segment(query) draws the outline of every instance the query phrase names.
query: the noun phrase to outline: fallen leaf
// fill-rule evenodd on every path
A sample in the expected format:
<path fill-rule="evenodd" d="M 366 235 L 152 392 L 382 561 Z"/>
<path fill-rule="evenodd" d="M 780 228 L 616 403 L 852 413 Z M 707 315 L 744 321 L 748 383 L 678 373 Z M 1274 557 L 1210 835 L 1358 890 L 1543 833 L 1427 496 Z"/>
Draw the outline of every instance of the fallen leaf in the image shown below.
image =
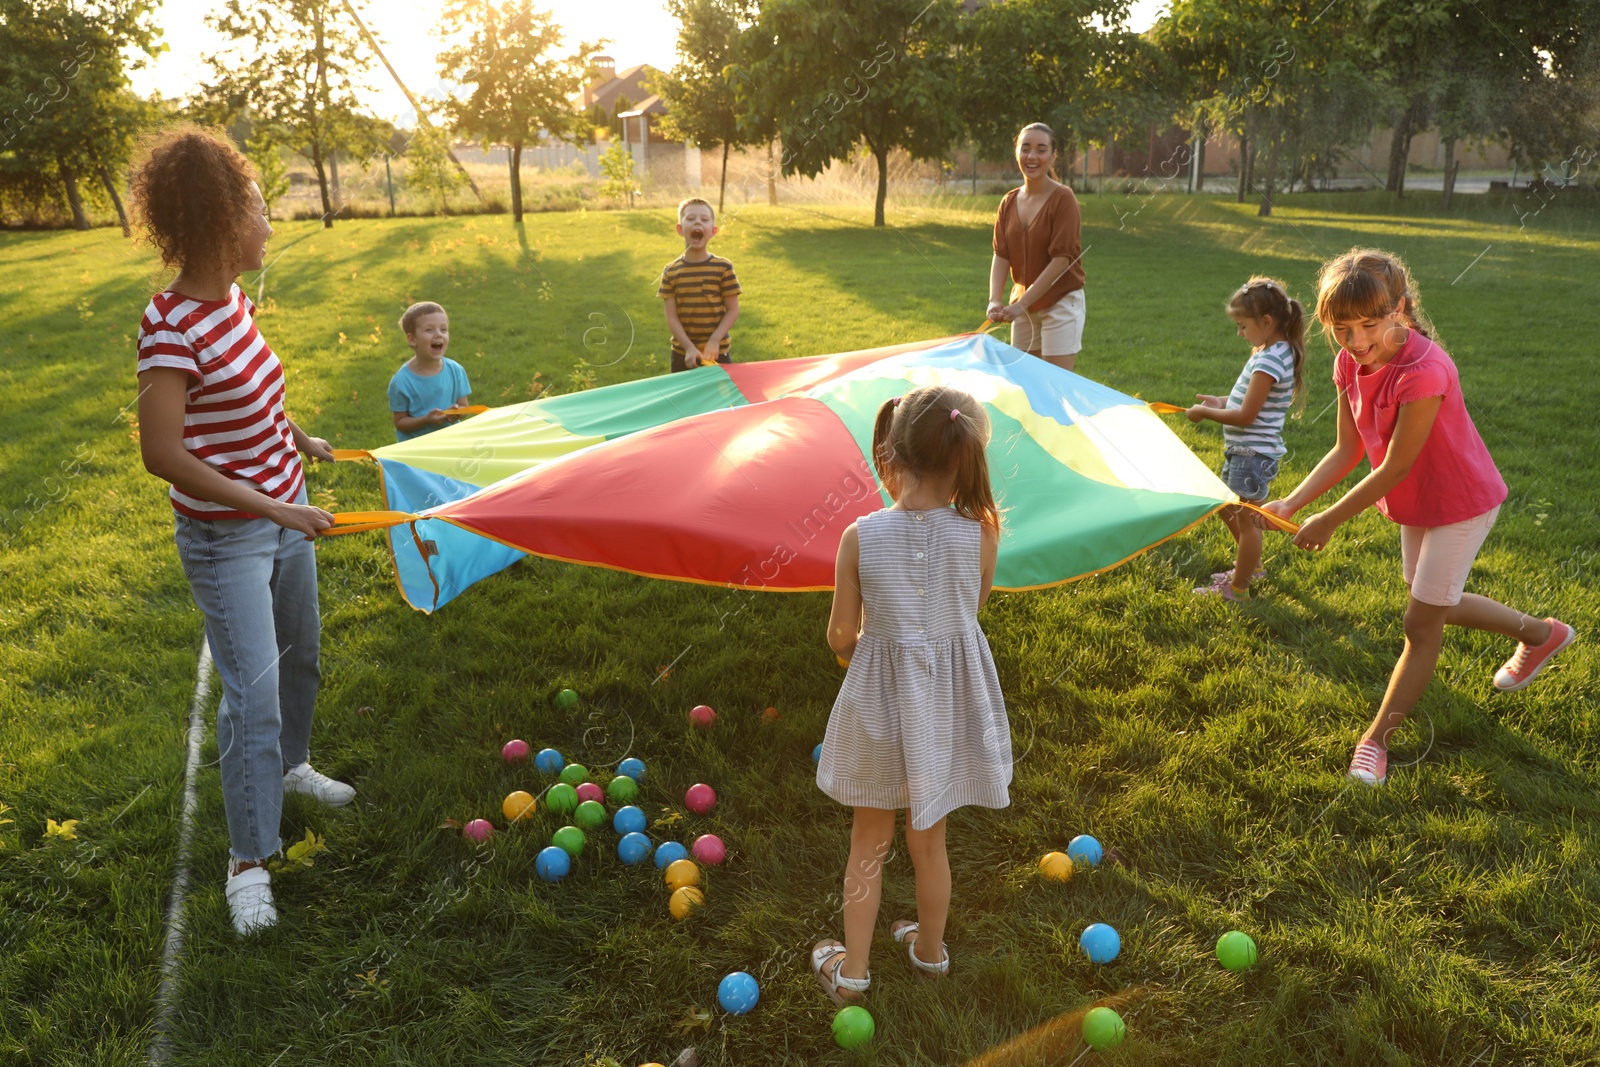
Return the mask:
<path fill-rule="evenodd" d="M 69 841 L 76 840 L 77 836 L 75 831 L 81 820 L 76 819 L 69 819 L 58 822 L 52 819 L 47 819 L 46 838 L 57 837 Z"/>
<path fill-rule="evenodd" d="M 692 1006 L 684 1018 L 675 1024 L 675 1028 L 679 1034 L 687 1034 L 694 1030 L 709 1031 L 714 1020 L 712 1012 L 701 1012 Z"/>

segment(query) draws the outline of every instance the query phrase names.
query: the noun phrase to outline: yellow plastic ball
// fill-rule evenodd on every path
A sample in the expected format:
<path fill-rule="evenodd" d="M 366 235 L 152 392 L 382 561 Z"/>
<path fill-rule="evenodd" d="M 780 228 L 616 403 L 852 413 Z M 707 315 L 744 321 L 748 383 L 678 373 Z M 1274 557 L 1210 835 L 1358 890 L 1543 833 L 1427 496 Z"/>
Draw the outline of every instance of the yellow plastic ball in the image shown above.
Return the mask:
<path fill-rule="evenodd" d="M 518 790 L 507 795 L 502 804 L 502 810 L 506 819 L 513 822 L 533 815 L 536 810 L 536 799 L 526 791 Z"/>
<path fill-rule="evenodd" d="M 685 887 L 697 886 L 700 882 L 700 872 L 698 866 L 691 860 L 686 858 L 674 861 L 667 866 L 664 873 L 664 878 L 667 885 L 671 890 L 676 891 Z"/>
<path fill-rule="evenodd" d="M 682 920 L 704 905 L 704 897 L 700 890 L 693 886 L 685 886 L 673 892 L 669 902 L 669 909 L 674 919 Z"/>
<path fill-rule="evenodd" d="M 1074 868 L 1071 859 L 1065 854 L 1058 851 L 1048 853 L 1040 859 L 1039 865 L 1041 874 L 1046 878 L 1062 882 L 1069 881 Z"/>

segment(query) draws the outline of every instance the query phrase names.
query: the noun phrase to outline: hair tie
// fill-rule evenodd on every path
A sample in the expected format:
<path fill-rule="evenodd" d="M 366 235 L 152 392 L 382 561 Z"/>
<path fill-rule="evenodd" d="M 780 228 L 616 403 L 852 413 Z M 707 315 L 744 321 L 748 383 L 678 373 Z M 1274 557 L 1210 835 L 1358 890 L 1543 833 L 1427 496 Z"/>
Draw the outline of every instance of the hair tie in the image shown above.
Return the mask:
<path fill-rule="evenodd" d="M 902 398 L 898 396 L 891 398 L 890 402 L 892 406 L 897 408 Z"/>
<path fill-rule="evenodd" d="M 950 412 L 950 418 L 953 422 L 955 420 L 959 417 L 960 413 L 959 408 L 952 408 Z"/>

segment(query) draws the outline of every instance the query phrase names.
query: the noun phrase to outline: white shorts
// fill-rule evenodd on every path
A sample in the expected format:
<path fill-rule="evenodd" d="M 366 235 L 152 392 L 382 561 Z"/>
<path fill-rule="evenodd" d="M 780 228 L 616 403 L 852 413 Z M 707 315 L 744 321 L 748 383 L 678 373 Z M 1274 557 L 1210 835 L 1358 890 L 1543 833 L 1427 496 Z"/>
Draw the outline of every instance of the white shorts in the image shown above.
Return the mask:
<path fill-rule="evenodd" d="M 1084 291 L 1080 289 L 1066 294 L 1054 304 L 1037 312 L 1029 312 L 1011 323 L 1011 343 L 1014 347 L 1046 357 L 1074 356 L 1081 350 L 1085 310 Z"/>
<path fill-rule="evenodd" d="M 1401 543 L 1403 574 L 1413 598 L 1424 603 L 1437 606 L 1454 606 L 1460 602 L 1466 581 L 1478 551 L 1496 521 L 1499 510 L 1498 506 L 1484 514 L 1453 524 L 1435 527 L 1401 526 Z"/>

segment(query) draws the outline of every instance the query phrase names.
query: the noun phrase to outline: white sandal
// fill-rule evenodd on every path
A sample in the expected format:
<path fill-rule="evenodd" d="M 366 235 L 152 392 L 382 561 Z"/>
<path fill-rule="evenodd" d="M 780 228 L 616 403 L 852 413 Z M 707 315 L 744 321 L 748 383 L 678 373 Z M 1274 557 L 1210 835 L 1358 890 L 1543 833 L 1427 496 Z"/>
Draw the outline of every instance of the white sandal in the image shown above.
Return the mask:
<path fill-rule="evenodd" d="M 845 946 L 836 940 L 826 939 L 816 943 L 811 952 L 811 967 L 823 989 L 834 1003 L 841 1006 L 860 1003 L 870 986 L 871 976 L 869 971 L 865 977 L 857 979 L 844 976 L 840 973 L 845 957 Z"/>
<path fill-rule="evenodd" d="M 915 972 L 934 977 L 942 977 L 948 974 L 950 963 L 950 956 L 947 944 L 941 943 L 943 958 L 939 963 L 929 963 L 919 958 L 915 952 L 916 935 L 919 929 L 919 923 L 906 920 L 898 920 L 891 924 L 891 934 L 896 942 L 907 944 L 909 961 Z"/>

